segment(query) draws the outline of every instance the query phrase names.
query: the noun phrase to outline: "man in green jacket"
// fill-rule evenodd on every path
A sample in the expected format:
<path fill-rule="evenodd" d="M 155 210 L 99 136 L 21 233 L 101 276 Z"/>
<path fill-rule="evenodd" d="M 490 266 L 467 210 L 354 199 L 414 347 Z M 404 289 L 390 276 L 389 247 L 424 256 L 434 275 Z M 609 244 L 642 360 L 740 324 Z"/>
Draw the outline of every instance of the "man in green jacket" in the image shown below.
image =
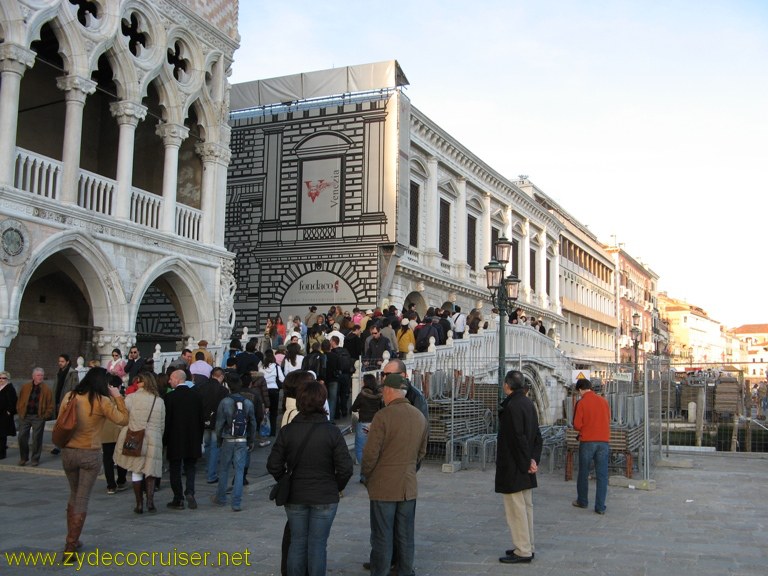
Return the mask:
<path fill-rule="evenodd" d="M 406 576 L 414 574 L 414 531 L 417 490 L 417 467 L 426 454 L 428 425 L 421 411 L 411 405 L 405 397 L 408 386 L 407 380 L 400 374 L 390 374 L 384 380 L 382 390 L 385 407 L 377 412 L 371 424 L 367 442 L 363 452 L 361 471 L 366 483 L 370 500 L 371 546 L 371 576 L 385 576 L 389 574 L 394 542 L 398 541 L 395 561 L 399 567 L 399 574 Z"/>

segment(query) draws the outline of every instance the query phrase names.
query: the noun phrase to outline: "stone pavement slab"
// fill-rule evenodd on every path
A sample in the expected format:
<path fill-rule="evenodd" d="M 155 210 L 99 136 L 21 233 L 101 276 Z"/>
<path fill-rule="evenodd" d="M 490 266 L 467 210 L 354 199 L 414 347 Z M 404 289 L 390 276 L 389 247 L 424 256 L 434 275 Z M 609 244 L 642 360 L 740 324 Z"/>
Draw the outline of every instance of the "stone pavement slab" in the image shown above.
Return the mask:
<path fill-rule="evenodd" d="M 511 545 L 500 496 L 493 493 L 494 468 L 481 471 L 479 465 L 453 474 L 444 474 L 439 463 L 427 463 L 419 474 L 416 556 L 417 575 L 505 575 L 509 574 L 638 576 L 642 575 L 753 576 L 768 574 L 768 545 L 764 490 L 768 459 L 757 455 L 672 455 L 693 463 L 691 468 L 666 467 L 655 469 L 656 490 L 649 491 L 610 487 L 605 516 L 571 506 L 576 483 L 564 481 L 562 472 L 540 475 L 534 498 L 536 559 L 529 565 L 501 565 L 497 558 Z M 59 574 L 124 574 L 262 576 L 279 574 L 280 543 L 285 512 L 267 499 L 270 481 L 254 482 L 247 488 L 242 513 L 216 507 L 207 500 L 216 488 L 198 477 L 198 510 L 171 511 L 164 506 L 171 497 L 167 477 L 157 498 L 158 513 L 135 515 L 130 491 L 107 496 L 103 479 L 95 487 L 82 537 L 87 561 L 94 563 L 99 553 L 156 552 L 154 567 L 112 566 L 98 565 L 38 567 L 9 567 L 8 552 L 59 552 L 64 544 L 67 485 L 56 460 L 46 454 L 41 468 L 15 467 L 15 459 L 0 461 L 0 519 L 0 575 Z M 328 575 L 366 575 L 361 563 L 367 560 L 369 531 L 367 492 L 354 475 L 340 504 L 329 542 Z M 179 565 L 186 553 L 208 554 L 206 566 Z"/>

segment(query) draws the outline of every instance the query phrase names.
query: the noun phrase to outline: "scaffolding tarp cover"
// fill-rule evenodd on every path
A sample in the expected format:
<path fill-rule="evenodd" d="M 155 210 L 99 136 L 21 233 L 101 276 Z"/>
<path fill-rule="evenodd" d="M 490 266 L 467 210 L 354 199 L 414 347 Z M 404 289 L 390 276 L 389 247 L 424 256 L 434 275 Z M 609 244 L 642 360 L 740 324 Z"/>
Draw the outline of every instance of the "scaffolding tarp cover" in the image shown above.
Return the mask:
<path fill-rule="evenodd" d="M 231 87 L 230 98 L 230 110 L 234 111 L 270 105 L 331 96 L 349 93 L 363 92 L 409 85 L 396 59 L 382 62 L 322 70 L 236 84 Z"/>

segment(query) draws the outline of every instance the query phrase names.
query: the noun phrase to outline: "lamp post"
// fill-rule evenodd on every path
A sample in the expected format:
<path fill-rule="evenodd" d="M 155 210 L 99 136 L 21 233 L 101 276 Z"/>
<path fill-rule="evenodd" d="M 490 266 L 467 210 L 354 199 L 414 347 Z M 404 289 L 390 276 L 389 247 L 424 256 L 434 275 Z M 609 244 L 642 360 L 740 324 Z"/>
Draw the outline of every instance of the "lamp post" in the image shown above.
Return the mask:
<path fill-rule="evenodd" d="M 632 316 L 632 323 L 633 325 L 631 330 L 632 334 L 634 351 L 634 377 L 633 379 L 636 385 L 638 382 L 638 351 L 640 340 L 640 336 L 641 332 L 639 326 L 640 316 L 636 311 Z"/>
<path fill-rule="evenodd" d="M 498 391 L 499 401 L 503 401 L 503 384 L 505 376 L 506 362 L 506 325 L 508 321 L 508 313 L 512 308 L 518 297 L 520 280 L 515 275 L 510 275 L 505 278 L 506 264 L 509 263 L 512 243 L 504 237 L 500 237 L 494 244 L 494 257 L 484 269 L 486 273 L 486 284 L 491 296 L 493 306 L 499 310 L 500 319 L 499 323 L 498 380 Z"/>

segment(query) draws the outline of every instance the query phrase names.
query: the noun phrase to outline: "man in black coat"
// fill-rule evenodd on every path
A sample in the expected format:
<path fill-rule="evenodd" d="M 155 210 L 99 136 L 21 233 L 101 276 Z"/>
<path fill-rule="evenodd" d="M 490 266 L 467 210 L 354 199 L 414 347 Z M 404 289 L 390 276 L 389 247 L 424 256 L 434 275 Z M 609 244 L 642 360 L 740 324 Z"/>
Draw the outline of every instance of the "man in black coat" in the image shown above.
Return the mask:
<path fill-rule="evenodd" d="M 541 456 L 543 444 L 535 407 L 526 394 L 526 386 L 523 373 L 514 370 L 507 373 L 503 386 L 506 397 L 501 404 L 497 445 L 497 463 L 495 481 L 495 492 L 502 494 L 507 522 L 511 533 L 513 548 L 506 550 L 505 556 L 498 558 L 501 563 L 531 563 L 534 554 L 533 515 L 532 491 L 537 485 L 536 474 Z"/>
<path fill-rule="evenodd" d="M 174 389 L 165 396 L 166 414 L 164 437 L 170 473 L 170 483 L 174 494 L 173 499 L 167 506 L 172 509 L 183 510 L 185 496 L 189 509 L 196 509 L 195 488 L 196 460 L 202 456 L 201 448 L 205 416 L 202 397 L 199 393 L 191 388 L 192 384 L 184 370 L 175 370 L 169 377 L 169 385 Z M 182 463 L 184 467 L 186 487 L 182 488 L 181 471 Z"/>

